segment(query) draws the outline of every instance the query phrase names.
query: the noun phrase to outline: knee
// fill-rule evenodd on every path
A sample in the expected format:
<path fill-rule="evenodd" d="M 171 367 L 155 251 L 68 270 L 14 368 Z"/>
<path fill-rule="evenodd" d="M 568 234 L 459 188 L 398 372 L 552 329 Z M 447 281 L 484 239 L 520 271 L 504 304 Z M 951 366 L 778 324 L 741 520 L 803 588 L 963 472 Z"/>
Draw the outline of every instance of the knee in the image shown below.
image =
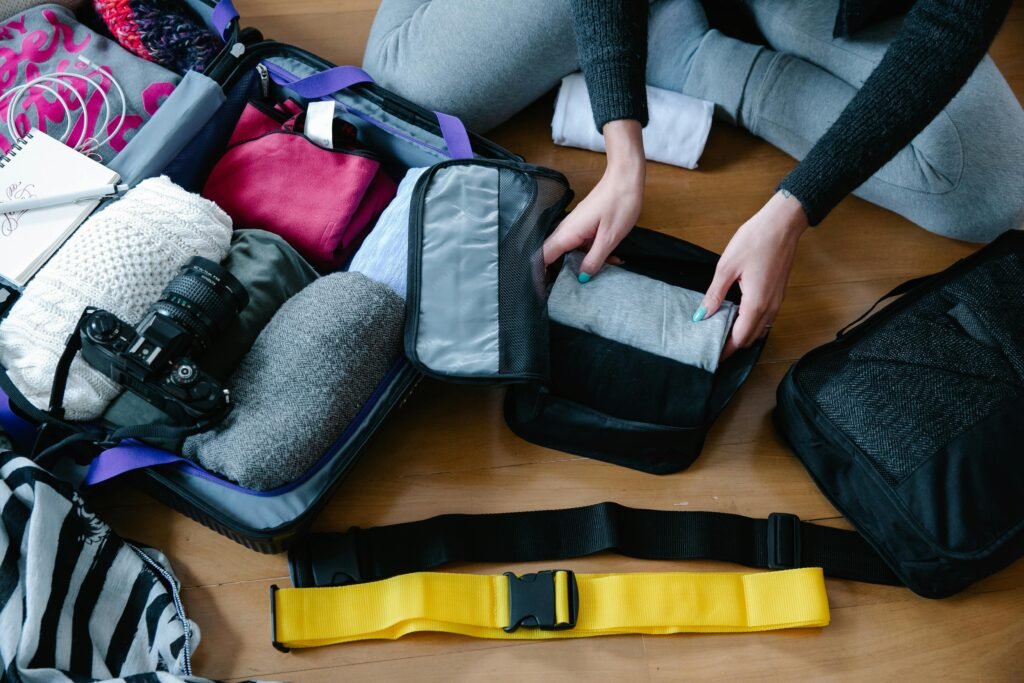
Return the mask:
<path fill-rule="evenodd" d="M 400 28 L 380 37 L 371 35 L 364 56 L 363 67 L 379 85 L 429 110 L 446 112 L 460 118 L 472 130 L 485 132 L 500 122 L 477 96 L 476 89 L 457 77 L 456 71 L 438 63 L 436 54 L 404 36 Z"/>
<path fill-rule="evenodd" d="M 400 63 L 401 59 L 400 42 L 397 36 L 398 30 L 392 30 L 383 35 L 378 35 L 373 31 L 369 37 L 363 59 L 363 67 L 374 79 L 378 84 L 407 98 L 415 101 L 414 93 L 409 91 L 414 85 L 414 79 L 402 77 L 409 73 L 409 69 L 403 67 Z"/>
<path fill-rule="evenodd" d="M 965 158 L 954 190 L 932 196 L 935 202 L 926 228 L 949 237 L 975 242 L 989 242 L 1006 231 L 1024 226 L 1024 184 L 1021 180 L 1020 160 L 1024 158 L 1024 125 L 1018 130 L 1003 130 L 998 145 L 985 145 L 981 150 L 968 139 L 964 140 Z"/>
<path fill-rule="evenodd" d="M 962 182 L 956 191 L 932 196 L 924 202 L 930 205 L 921 212 L 918 222 L 927 230 L 949 238 L 980 243 L 990 242 L 1006 231 L 1024 227 L 1024 184 L 1019 183 L 1019 170 L 1011 167 L 996 168 L 991 166 L 985 170 L 983 183 Z M 971 170 L 965 169 L 965 176 Z"/>
<path fill-rule="evenodd" d="M 1024 227 L 1024 199 L 1018 194 L 1013 201 L 1005 201 L 994 196 L 990 198 L 980 198 L 979 202 L 967 202 L 957 210 L 947 211 L 924 227 L 935 233 L 949 238 L 979 243 L 988 243 L 1007 231 Z"/>

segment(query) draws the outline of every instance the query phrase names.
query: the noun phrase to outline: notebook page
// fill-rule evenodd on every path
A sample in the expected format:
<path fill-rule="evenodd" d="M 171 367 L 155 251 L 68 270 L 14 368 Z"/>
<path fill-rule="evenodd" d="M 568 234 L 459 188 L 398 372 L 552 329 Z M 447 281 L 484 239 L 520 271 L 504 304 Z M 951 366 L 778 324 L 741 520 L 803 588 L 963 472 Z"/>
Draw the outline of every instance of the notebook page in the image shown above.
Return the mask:
<path fill-rule="evenodd" d="M 8 154 L 0 158 L 0 211 L 7 202 L 95 188 L 118 182 L 118 174 L 40 131 L 33 129 Z M 21 288 L 99 204 L 98 199 L 57 206 L 0 214 L 0 277 Z"/>

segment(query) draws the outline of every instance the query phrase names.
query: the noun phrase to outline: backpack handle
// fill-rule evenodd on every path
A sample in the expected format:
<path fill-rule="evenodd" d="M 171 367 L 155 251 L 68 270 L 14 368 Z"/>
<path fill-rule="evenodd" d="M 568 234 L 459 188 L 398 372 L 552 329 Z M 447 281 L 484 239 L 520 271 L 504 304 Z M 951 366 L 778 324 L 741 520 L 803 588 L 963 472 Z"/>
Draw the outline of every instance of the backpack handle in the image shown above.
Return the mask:
<path fill-rule="evenodd" d="M 866 311 L 857 318 L 842 328 L 836 335 L 836 339 L 842 338 L 847 333 L 871 314 L 881 303 L 890 298 L 903 295 L 920 285 L 932 280 L 942 273 L 934 273 L 927 275 L 913 278 L 898 285 L 881 297 Z"/>

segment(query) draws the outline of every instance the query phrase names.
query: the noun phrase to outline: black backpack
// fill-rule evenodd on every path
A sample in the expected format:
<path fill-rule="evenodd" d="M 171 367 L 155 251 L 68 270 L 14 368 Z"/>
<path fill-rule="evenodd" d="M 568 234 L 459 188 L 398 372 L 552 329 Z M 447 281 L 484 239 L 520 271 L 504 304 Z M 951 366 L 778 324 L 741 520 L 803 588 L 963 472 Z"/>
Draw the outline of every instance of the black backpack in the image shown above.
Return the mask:
<path fill-rule="evenodd" d="M 884 298 L 904 294 L 875 315 L 794 363 L 779 387 L 775 422 L 823 492 L 879 553 L 904 584 L 925 597 L 946 597 L 1001 569 L 1024 554 L 1024 233 L 1013 231 L 939 274 L 906 282 Z"/>

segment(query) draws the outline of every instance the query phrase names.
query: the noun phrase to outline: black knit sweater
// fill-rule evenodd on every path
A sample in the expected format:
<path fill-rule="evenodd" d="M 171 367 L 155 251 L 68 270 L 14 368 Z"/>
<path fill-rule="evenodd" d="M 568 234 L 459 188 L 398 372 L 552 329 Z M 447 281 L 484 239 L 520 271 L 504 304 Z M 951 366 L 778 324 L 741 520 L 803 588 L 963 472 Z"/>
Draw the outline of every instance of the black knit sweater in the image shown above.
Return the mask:
<path fill-rule="evenodd" d="M 959 91 L 986 52 L 1008 12 L 1012 0 L 918 0 L 910 4 L 900 32 L 877 67 L 834 124 L 779 186 L 801 201 L 811 225 L 817 225 L 841 199 L 865 181 L 917 135 Z M 575 31 L 580 62 L 588 83 L 596 124 L 600 130 L 607 121 L 626 118 L 647 122 L 647 111 L 644 84 L 648 3 L 635 0 L 572 0 Z M 842 0 L 836 22 L 836 35 L 846 35 L 870 24 L 884 12 L 885 3 L 875 0 Z"/>

